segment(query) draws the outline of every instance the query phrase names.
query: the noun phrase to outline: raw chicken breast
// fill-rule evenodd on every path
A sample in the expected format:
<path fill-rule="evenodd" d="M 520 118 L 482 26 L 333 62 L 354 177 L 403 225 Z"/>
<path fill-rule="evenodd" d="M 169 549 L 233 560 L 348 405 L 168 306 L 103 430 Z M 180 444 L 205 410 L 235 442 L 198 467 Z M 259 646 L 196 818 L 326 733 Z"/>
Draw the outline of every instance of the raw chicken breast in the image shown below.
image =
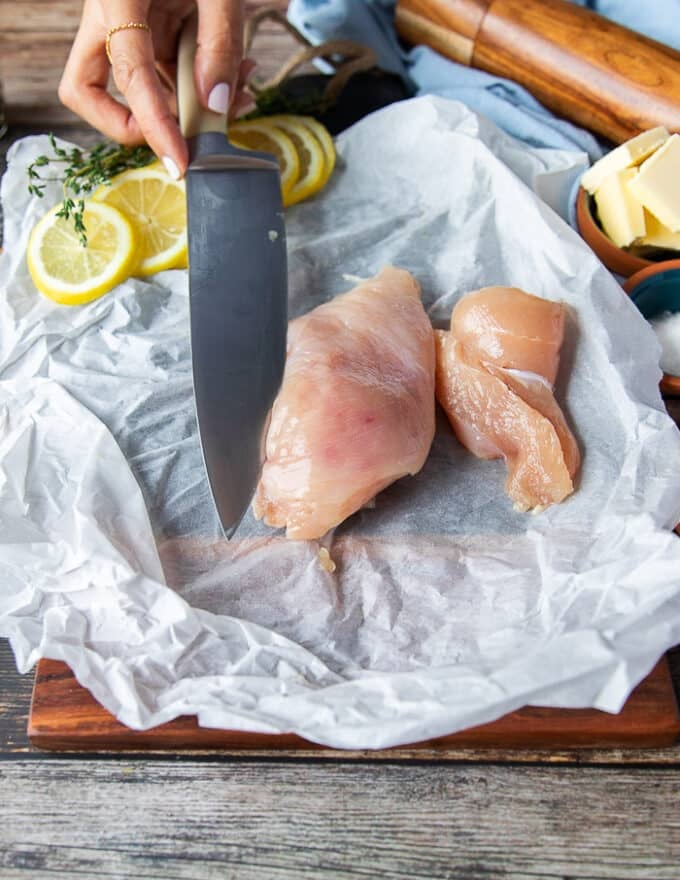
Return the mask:
<path fill-rule="evenodd" d="M 449 333 L 437 331 L 437 369 L 436 380 L 437 398 L 444 409 L 460 442 L 480 458 L 505 458 L 508 469 L 505 491 L 520 511 L 560 502 L 574 490 L 557 433 L 552 423 L 524 401 L 501 380 L 478 365 L 467 363 L 460 343 Z"/>
<path fill-rule="evenodd" d="M 527 404 L 551 422 L 559 439 L 566 466 L 570 477 L 574 477 L 580 466 L 580 453 L 575 439 L 567 424 L 565 417 L 554 396 L 552 386 L 541 376 L 533 374 L 511 370 L 503 370 L 486 364 L 487 371 L 499 378 Z"/>
<path fill-rule="evenodd" d="M 437 331 L 437 360 L 436 393 L 460 442 L 480 458 L 505 458 L 508 469 L 506 491 L 518 510 L 539 509 L 561 501 L 573 491 L 573 479 L 580 465 L 580 455 L 577 444 L 553 395 L 552 386 L 559 364 L 559 352 L 564 330 L 564 309 L 561 304 L 545 301 L 517 289 L 494 287 L 467 294 L 453 310 L 450 333 Z"/>
<path fill-rule="evenodd" d="M 559 353 L 564 333 L 564 309 L 562 304 L 538 298 L 517 288 L 499 287 L 488 287 L 468 294 L 459 301 L 452 314 L 451 331 L 470 354 L 475 353 L 482 363 L 534 373 L 544 377 L 550 384 L 554 384 L 559 363 Z"/>
<path fill-rule="evenodd" d="M 282 387 L 274 406 L 266 446 L 266 460 L 254 503 L 255 515 L 273 527 L 286 527 L 287 538 L 318 539 L 364 505 L 391 482 L 422 469 L 435 432 L 434 385 L 435 360 L 433 331 L 421 303 L 418 283 L 407 271 L 389 267 L 373 278 L 289 324 L 287 360 Z"/>

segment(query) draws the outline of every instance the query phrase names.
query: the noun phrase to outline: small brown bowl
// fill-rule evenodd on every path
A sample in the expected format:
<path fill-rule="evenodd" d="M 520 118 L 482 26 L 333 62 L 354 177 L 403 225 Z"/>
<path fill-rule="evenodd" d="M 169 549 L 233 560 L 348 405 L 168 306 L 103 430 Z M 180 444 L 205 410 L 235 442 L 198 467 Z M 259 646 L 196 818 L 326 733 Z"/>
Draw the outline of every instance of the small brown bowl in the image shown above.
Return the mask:
<path fill-rule="evenodd" d="M 680 312 L 680 258 L 651 265 L 641 270 L 629 278 L 624 285 L 624 289 L 629 295 L 644 317 L 650 320 L 665 311 Z M 680 396 L 680 377 L 664 373 L 660 385 L 661 393 L 669 396 Z"/>
<path fill-rule="evenodd" d="M 655 266 L 658 262 L 645 259 L 616 246 L 603 232 L 596 219 L 594 211 L 594 203 L 591 196 L 581 187 L 578 192 L 576 203 L 576 218 L 579 233 L 606 267 L 612 272 L 627 278 L 648 267 Z"/>

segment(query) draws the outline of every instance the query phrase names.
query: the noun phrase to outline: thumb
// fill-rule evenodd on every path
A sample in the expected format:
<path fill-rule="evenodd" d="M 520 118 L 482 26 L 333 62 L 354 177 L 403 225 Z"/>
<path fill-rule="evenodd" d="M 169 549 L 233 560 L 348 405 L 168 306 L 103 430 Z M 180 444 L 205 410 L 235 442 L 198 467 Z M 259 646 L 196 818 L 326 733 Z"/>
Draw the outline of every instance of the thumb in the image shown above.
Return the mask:
<path fill-rule="evenodd" d="M 198 26 L 197 49 L 194 68 L 196 87 L 199 100 L 203 106 L 219 113 L 227 113 L 230 103 L 236 93 L 239 69 L 243 51 L 243 0 L 198 0 Z"/>

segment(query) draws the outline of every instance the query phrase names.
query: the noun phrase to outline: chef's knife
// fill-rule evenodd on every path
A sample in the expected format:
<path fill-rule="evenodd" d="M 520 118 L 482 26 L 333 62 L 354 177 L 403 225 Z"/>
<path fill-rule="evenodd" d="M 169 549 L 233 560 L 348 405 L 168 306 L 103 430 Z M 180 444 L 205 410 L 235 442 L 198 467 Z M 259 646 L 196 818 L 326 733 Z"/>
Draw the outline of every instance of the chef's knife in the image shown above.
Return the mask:
<path fill-rule="evenodd" d="M 238 149 L 228 142 L 226 117 L 200 108 L 192 79 L 198 24 L 193 16 L 181 34 L 178 59 L 178 106 L 181 131 L 188 141 L 190 163 L 186 174 L 191 340 L 195 403 L 204 463 L 213 498 L 225 536 L 231 537 L 246 511 L 254 493 L 263 463 L 265 437 L 272 405 L 279 388 L 285 363 L 287 319 L 287 259 L 279 169 L 273 155 Z"/>

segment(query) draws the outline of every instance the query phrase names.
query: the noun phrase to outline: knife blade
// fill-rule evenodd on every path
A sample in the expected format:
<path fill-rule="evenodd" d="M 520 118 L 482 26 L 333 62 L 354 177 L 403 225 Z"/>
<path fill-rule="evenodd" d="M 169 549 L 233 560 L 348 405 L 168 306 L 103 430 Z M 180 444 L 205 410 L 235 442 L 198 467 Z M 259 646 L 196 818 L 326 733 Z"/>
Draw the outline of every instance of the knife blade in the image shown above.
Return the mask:
<path fill-rule="evenodd" d="M 225 537 L 232 537 L 252 499 L 264 459 L 264 447 L 271 408 L 281 383 L 286 355 L 287 307 L 287 255 L 279 170 L 275 157 L 266 153 L 242 150 L 229 143 L 226 132 L 227 118 L 198 106 L 192 71 L 196 47 L 197 19 L 193 15 L 181 34 L 178 57 L 178 105 L 181 130 L 188 143 L 190 160 L 186 175 L 190 317 L 193 381 L 197 421 L 206 475 Z"/>

